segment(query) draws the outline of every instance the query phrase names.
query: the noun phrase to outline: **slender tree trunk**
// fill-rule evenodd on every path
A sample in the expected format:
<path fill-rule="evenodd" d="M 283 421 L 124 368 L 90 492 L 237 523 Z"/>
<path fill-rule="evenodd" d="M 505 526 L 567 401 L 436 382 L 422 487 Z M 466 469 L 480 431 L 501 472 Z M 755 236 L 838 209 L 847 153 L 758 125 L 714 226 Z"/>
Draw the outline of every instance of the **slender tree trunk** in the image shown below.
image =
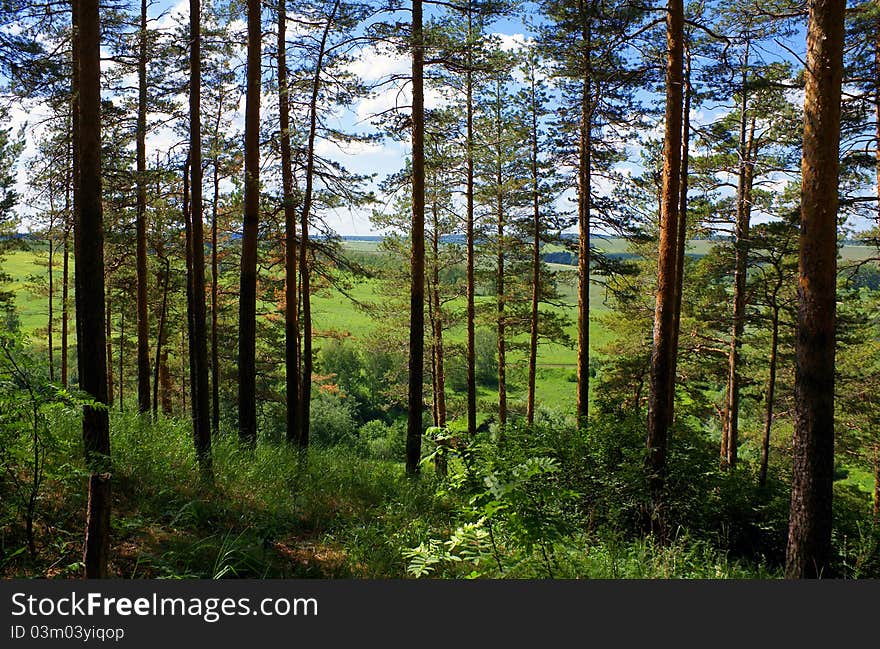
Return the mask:
<path fill-rule="evenodd" d="M 145 414 L 150 412 L 150 374 L 149 341 L 148 288 L 146 216 L 147 193 L 146 162 L 147 98 L 147 0 L 141 0 L 140 33 L 138 68 L 138 102 L 136 144 L 137 187 L 136 208 L 136 263 L 137 285 L 137 364 L 138 412 Z"/>
<path fill-rule="evenodd" d="M 437 409 L 438 404 L 437 387 L 437 365 L 436 342 L 436 320 L 434 310 L 434 290 L 433 282 L 426 283 L 427 297 L 428 320 L 430 324 L 431 330 L 430 359 L 431 369 L 430 371 L 432 383 L 432 417 L 433 425 L 437 426 L 439 417 Z"/>
<path fill-rule="evenodd" d="M 118 350 L 119 354 L 118 399 L 120 413 L 124 412 L 124 378 L 125 338 L 125 310 L 123 305 L 120 305 L 120 330 Z"/>
<path fill-rule="evenodd" d="M 218 334 L 219 303 L 218 299 L 219 281 L 218 240 L 218 221 L 220 186 L 219 167 L 219 156 L 215 155 L 213 161 L 213 186 L 211 244 L 211 385 L 211 427 L 215 433 L 219 432 L 219 386 L 220 378 Z M 221 109 L 222 101 L 218 107 L 217 121 L 215 125 L 215 140 L 219 139 Z"/>
<path fill-rule="evenodd" d="M 186 350 L 187 340 L 187 336 L 184 330 L 181 330 L 180 359 L 181 357 L 181 397 L 182 411 L 185 413 L 187 409 L 187 401 L 186 397 L 188 388 L 187 385 L 187 365 L 186 360 L 188 356 Z"/>
<path fill-rule="evenodd" d="M 755 119 L 751 117 L 751 128 L 749 129 L 748 93 L 747 84 L 748 79 L 749 49 L 747 41 L 744 57 L 741 83 L 740 130 L 738 151 L 739 161 L 738 186 L 736 207 L 734 285 L 732 327 L 728 360 L 728 378 L 722 428 L 721 467 L 732 467 L 736 464 L 738 448 L 738 428 L 740 377 L 740 352 L 745 320 L 750 217 L 751 211 L 751 190 L 753 171 L 753 155 Z"/>
<path fill-rule="evenodd" d="M 474 193 L 474 150 L 473 111 L 472 35 L 472 20 L 470 2 L 468 2 L 467 11 L 468 26 L 467 33 L 468 44 L 467 59 L 467 69 L 465 75 L 466 97 L 466 220 L 465 224 L 466 248 L 466 358 L 467 372 L 466 376 L 467 390 L 467 432 L 472 438 L 476 432 L 475 310 L 475 279 L 474 274 L 475 262 Z"/>
<path fill-rule="evenodd" d="M 436 381 L 435 394 L 436 425 L 443 428 L 446 424 L 445 377 L 443 332 L 444 322 L 441 298 L 440 267 L 440 231 L 439 208 L 435 201 L 433 206 L 432 215 L 433 236 L 431 241 L 432 247 L 432 264 L 431 273 L 432 285 L 431 298 L 433 302 L 432 317 L 433 350 L 435 359 L 434 368 Z"/>
<path fill-rule="evenodd" d="M 531 122 L 530 135 L 530 164 L 532 191 L 532 287 L 530 321 L 530 332 L 527 399 L 527 424 L 533 424 L 535 416 L 536 376 L 539 326 L 539 303 L 541 291 L 540 280 L 540 229 L 540 194 L 538 162 L 539 151 L 538 130 L 538 111 L 534 71 L 532 70 L 529 77 Z"/>
<path fill-rule="evenodd" d="M 875 42 L 875 127 L 876 143 L 875 147 L 876 165 L 877 216 L 877 225 L 880 229 L 880 18 L 877 19 Z"/>
<path fill-rule="evenodd" d="M 873 467 L 874 481 L 873 504 L 873 515 L 875 523 L 880 523 L 880 444 L 875 444 L 873 450 Z"/>
<path fill-rule="evenodd" d="M 438 225 L 435 214 L 435 236 L 433 242 L 434 265 L 433 272 L 433 291 L 435 328 L 434 332 L 435 340 L 434 347 L 436 359 L 436 394 L 437 426 L 444 427 L 446 422 L 445 381 L 443 327 L 444 323 L 440 295 L 439 260 L 439 250 L 437 229 Z"/>
<path fill-rule="evenodd" d="M 68 347 L 69 343 L 68 338 L 69 302 L 69 226 L 65 226 L 63 245 L 62 286 L 62 305 L 61 328 L 61 358 L 60 377 L 63 388 L 68 389 Z M 69 209 L 69 202 L 66 211 Z"/>
<path fill-rule="evenodd" d="M 196 394 L 198 382 L 196 377 L 198 371 L 195 354 L 193 354 L 195 297 L 194 286 L 193 259 L 193 242 L 190 200 L 190 173 L 189 169 L 191 162 L 189 153 L 184 165 L 183 188 L 183 214 L 185 225 L 186 257 L 187 322 L 186 337 L 182 341 L 186 343 L 187 351 L 185 356 L 188 360 L 189 384 L 191 390 L 190 407 L 190 414 L 193 427 L 195 442 L 195 432 L 197 428 L 197 414 L 196 410 L 198 402 Z M 183 402 L 184 411 L 186 411 L 186 399 L 187 385 L 184 379 L 183 386 L 184 393 Z M 185 369 L 182 375 L 186 376 Z M 185 353 L 182 351 L 182 359 Z"/>
<path fill-rule="evenodd" d="M 406 470 L 408 475 L 415 475 L 420 471 L 423 400 L 424 305 L 425 251 L 424 247 L 425 195 L 424 114 L 424 94 L 423 90 L 424 54 L 422 1 L 412 0 L 412 85 L 413 89 L 412 108 L 412 193 L 410 317 L 409 346 L 408 424 L 406 446 Z"/>
<path fill-rule="evenodd" d="M 157 330 L 156 350 L 154 368 L 152 408 L 153 420 L 157 420 L 159 400 L 159 384 L 162 377 L 161 366 L 163 358 L 163 351 L 167 356 L 167 351 L 163 349 L 165 336 L 168 294 L 170 274 L 170 263 L 169 259 L 161 254 L 162 251 L 157 249 L 157 255 L 164 263 L 164 269 L 162 275 L 163 284 L 162 299 Z"/>
<path fill-rule="evenodd" d="M 497 273 L 496 282 L 497 306 L 498 395 L 498 410 L 499 416 L 498 423 L 502 430 L 506 423 L 507 417 L 506 356 L 506 343 L 505 336 L 506 322 L 505 305 L 506 297 L 505 293 L 504 236 L 503 174 L 502 161 L 502 147 L 501 94 L 500 80 L 497 87 L 496 117 L 498 145 L 498 152 L 496 168 L 496 222 L 497 228 L 496 265 Z"/>
<path fill-rule="evenodd" d="M 62 274 L 61 356 L 60 378 L 63 389 L 67 389 L 69 384 L 68 336 L 69 314 L 69 247 L 70 231 L 74 220 L 72 208 L 71 194 L 73 190 L 73 165 L 72 136 L 68 150 L 69 159 L 66 165 L 64 223 Z"/>
<path fill-rule="evenodd" d="M 684 13 L 682 0 L 669 0 L 667 16 L 666 118 L 664 138 L 657 289 L 650 373 L 650 391 L 648 407 L 647 459 L 646 464 L 652 495 L 651 525 L 657 531 L 662 530 L 662 493 L 665 481 L 668 439 L 670 392 L 674 387 L 670 379 L 670 363 L 675 351 L 672 347 L 673 337 L 672 333 L 675 293 L 673 286 L 676 256 L 675 251 L 678 226 L 678 203 L 680 195 L 683 101 L 683 41 Z"/>
<path fill-rule="evenodd" d="M 78 323 L 78 344 L 81 388 L 97 403 L 107 404 L 107 367 L 104 352 L 104 288 L 103 223 L 101 181 L 101 137 L 100 20 L 97 0 L 78 0 L 74 4 L 74 48 L 76 52 L 79 124 L 78 151 L 79 169 L 75 202 L 78 206 L 75 231 L 76 297 L 76 315 Z M 102 578 L 107 576 L 110 528 L 110 443 L 108 414 L 106 409 L 84 406 L 83 411 L 83 435 L 86 463 L 90 473 L 83 558 L 85 578 Z"/>
<path fill-rule="evenodd" d="M 297 288 L 296 211 L 293 190 L 292 154 L 290 140 L 289 95 L 288 73 L 286 59 L 286 0 L 280 0 L 278 11 L 278 62 L 279 112 L 282 180 L 285 222 L 285 360 L 286 382 L 286 438 L 289 443 L 297 443 L 301 434 L 300 409 L 300 370 L 298 333 L 299 327 L 297 310 L 299 299 Z"/>
<path fill-rule="evenodd" d="M 194 444 L 203 480 L 210 481 L 212 477 L 210 409 L 210 398 L 208 378 L 206 319 L 202 183 L 203 179 L 201 141 L 201 6 L 199 0 L 190 0 L 190 94 L 189 98 L 190 122 L 190 214 L 192 241 L 192 312 L 193 336 L 190 342 L 190 352 L 196 372 L 192 384 L 192 403 L 194 427 Z"/>
<path fill-rule="evenodd" d="M 302 378 L 300 384 L 300 409 L 299 418 L 300 424 L 299 447 L 304 451 L 308 448 L 310 428 L 310 413 L 313 364 L 312 349 L 312 331 L 310 285 L 309 234 L 309 223 L 312 205 L 315 168 L 315 149 L 318 103 L 325 52 L 331 28 L 340 4 L 340 0 L 336 0 L 324 28 L 319 48 L 312 85 L 309 107 L 309 127 L 306 154 L 306 174 L 300 228 L 300 287 L 302 303 Z"/>
<path fill-rule="evenodd" d="M 589 413 L 589 327 L 590 307 L 589 303 L 591 247 L 590 235 L 591 207 L 591 161 L 592 109 L 591 38 L 592 17 L 587 15 L 583 0 L 579 0 L 582 26 L 584 76 L 582 86 L 578 162 L 578 226 L 579 232 L 578 255 L 578 336 L 577 359 L 577 390 L 576 413 L 579 425 L 586 425 Z"/>
<path fill-rule="evenodd" d="M 261 68 L 261 2 L 257 0 L 247 0 L 247 79 L 245 125 L 245 163 L 244 208 L 240 282 L 239 327 L 239 437 L 245 443 L 254 447 L 257 438 L 256 409 L 256 361 L 255 339 L 258 229 L 260 202 L 260 154 L 259 147 Z"/>
<path fill-rule="evenodd" d="M 840 116 L 845 0 L 817 0 L 810 4 L 810 17 L 807 38 L 807 58 L 804 119 L 799 266 L 799 302 L 796 353 L 795 402 L 796 415 L 793 445 L 793 474 L 790 521 L 785 574 L 788 579 L 830 576 L 834 450 L 834 394 L 836 305 L 837 229 Z"/>
<path fill-rule="evenodd" d="M 678 222 L 677 227 L 675 256 L 676 260 L 674 290 L 674 303 L 672 333 L 672 355 L 670 359 L 670 375 L 669 380 L 672 387 L 669 392 L 669 402 L 668 406 L 669 426 L 673 425 L 674 415 L 675 384 L 677 377 L 677 367 L 683 288 L 683 278 L 687 241 L 688 178 L 689 170 L 689 115 L 691 99 L 690 70 L 690 58 L 687 43 L 684 43 L 684 104 L 682 118 L 682 140 Z"/>
<path fill-rule="evenodd" d="M 161 389 L 160 396 L 162 409 L 164 414 L 169 415 L 173 414 L 172 393 L 173 390 L 171 372 L 168 362 L 169 351 L 167 345 L 163 345 L 159 369 L 159 380 Z"/>
<path fill-rule="evenodd" d="M 51 233 L 48 238 L 48 243 L 49 247 L 48 254 L 48 318 L 47 327 L 48 349 L 48 362 L 49 380 L 54 382 L 54 342 L 53 338 L 54 322 L 54 298 L 55 294 L 54 285 L 54 260 L 55 246 Z"/>
<path fill-rule="evenodd" d="M 78 258 L 80 254 L 79 247 L 80 237 L 78 233 L 81 217 L 81 207 L 80 186 L 81 180 L 80 147 L 81 133 L 80 123 L 81 119 L 79 97 L 80 93 L 79 34 L 79 14 L 77 0 L 71 0 L 71 16 L 72 20 L 71 39 L 71 148 L 70 152 L 71 158 L 73 225 L 74 243 L 74 260 Z M 81 329 L 81 319 L 75 316 L 77 372 L 78 381 L 82 380 L 82 365 L 81 361 L 83 354 L 81 347 L 82 334 Z M 78 303 L 77 295 L 81 292 L 79 273 L 74 273 L 74 308 Z"/>
<path fill-rule="evenodd" d="M 111 302 L 108 296 L 106 304 L 106 359 L 107 393 L 107 403 L 111 406 L 114 402 L 114 384 L 113 369 L 112 336 Z"/>
<path fill-rule="evenodd" d="M 766 484 L 769 460 L 769 453 L 775 394 L 779 332 L 779 308 L 774 294 L 774 300 L 772 306 L 772 318 L 771 345 L 769 361 L 769 374 L 765 410 L 765 416 L 759 476 L 759 486 L 764 487 Z"/>

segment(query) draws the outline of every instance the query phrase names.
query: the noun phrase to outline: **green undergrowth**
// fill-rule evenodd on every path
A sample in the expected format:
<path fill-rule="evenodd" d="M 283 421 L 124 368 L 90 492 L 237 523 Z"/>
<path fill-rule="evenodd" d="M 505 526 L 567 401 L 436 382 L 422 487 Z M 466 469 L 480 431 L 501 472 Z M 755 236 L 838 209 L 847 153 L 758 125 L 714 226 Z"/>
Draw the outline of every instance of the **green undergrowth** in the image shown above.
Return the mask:
<path fill-rule="evenodd" d="M 502 440 L 488 433 L 459 455 L 449 457 L 449 478 L 439 480 L 429 457 L 418 480 L 406 477 L 401 461 L 375 458 L 350 445 L 311 448 L 307 460 L 286 444 L 261 441 L 254 450 L 240 445 L 235 434 L 219 434 L 213 441 L 213 481 L 202 481 L 193 450 L 189 421 L 163 418 L 153 424 L 130 414 L 112 414 L 113 498 L 111 575 L 122 578 L 607 578 L 777 578 L 781 572 L 778 559 L 761 550 L 776 545 L 784 526 L 782 501 L 766 499 L 766 510 L 739 511 L 756 493 L 720 483 L 712 494 L 704 490 L 715 474 L 692 483 L 672 505 L 685 525 L 671 532 L 663 543 L 641 533 L 638 520 L 642 486 L 637 476 L 641 461 L 635 431 L 621 423 L 595 428 L 587 437 L 549 425 L 509 429 Z M 5 516 L 0 551 L 0 575 L 72 577 L 79 576 L 86 475 L 80 463 L 69 459 L 82 457 L 78 412 L 70 408 L 55 414 L 45 480 L 37 510 L 36 558 L 21 550 L 20 526 Z M 848 537 L 838 539 L 850 576 L 861 576 L 873 551 L 851 525 L 839 527 Z M 700 444 L 684 444 L 671 454 L 681 468 L 702 471 Z M 863 507 L 862 499 L 841 511 Z M 687 480 L 673 471 L 672 480 Z M 426 441 L 426 455 L 435 447 Z"/>

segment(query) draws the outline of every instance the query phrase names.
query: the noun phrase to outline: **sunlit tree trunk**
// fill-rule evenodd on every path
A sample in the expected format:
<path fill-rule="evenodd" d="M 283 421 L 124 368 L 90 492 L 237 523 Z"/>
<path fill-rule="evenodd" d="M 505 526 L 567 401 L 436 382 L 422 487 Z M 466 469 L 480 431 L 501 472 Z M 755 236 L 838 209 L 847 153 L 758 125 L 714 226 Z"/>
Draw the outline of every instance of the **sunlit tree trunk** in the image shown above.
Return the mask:
<path fill-rule="evenodd" d="M 670 391 L 675 387 L 670 376 L 670 363 L 674 353 L 672 332 L 675 301 L 674 285 L 676 256 L 675 251 L 678 228 L 678 203 L 680 199 L 680 183 L 682 140 L 683 96 L 683 40 L 684 14 L 682 0 L 669 0 L 667 7 L 667 45 L 665 131 L 664 136 L 657 288 L 650 372 L 650 391 L 648 409 L 647 457 L 646 464 L 652 495 L 651 524 L 656 531 L 662 529 L 661 503 L 666 471 L 669 421 Z"/>
<path fill-rule="evenodd" d="M 805 91 L 798 296 L 799 300 L 796 355 L 795 398 L 795 430 L 793 443 L 792 494 L 785 574 L 787 578 L 812 578 L 830 575 L 834 454 L 834 389 L 835 383 L 837 228 L 840 117 L 845 0 L 814 0 L 810 3 Z"/>
<path fill-rule="evenodd" d="M 689 134 L 690 124 L 689 115 L 691 99 L 690 70 L 690 57 L 686 42 L 684 48 L 684 92 L 682 120 L 682 143 L 679 197 L 679 210 L 676 236 L 674 298 L 672 333 L 673 338 L 669 380 L 672 386 L 669 392 L 669 402 L 668 407 L 669 427 L 673 424 L 674 414 L 675 384 L 677 377 L 678 346 L 680 333 L 681 310 L 683 291 L 683 279 L 687 240 L 688 173 L 689 165 Z"/>

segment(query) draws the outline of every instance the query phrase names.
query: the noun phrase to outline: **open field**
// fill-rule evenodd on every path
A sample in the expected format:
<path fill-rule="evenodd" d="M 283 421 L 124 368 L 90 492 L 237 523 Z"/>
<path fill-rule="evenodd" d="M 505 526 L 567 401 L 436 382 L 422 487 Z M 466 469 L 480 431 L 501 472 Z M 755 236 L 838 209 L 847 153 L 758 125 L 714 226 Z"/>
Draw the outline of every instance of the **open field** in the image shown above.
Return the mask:
<path fill-rule="evenodd" d="M 3 269 L 13 277 L 11 288 L 15 293 L 17 306 L 23 329 L 31 335 L 38 346 L 44 346 L 47 312 L 45 296 L 36 295 L 31 276 L 46 276 L 46 254 L 44 248 L 37 252 L 18 251 L 8 254 Z M 552 343 L 545 343 L 540 346 L 537 395 L 539 403 L 562 412 L 573 412 L 576 375 L 576 348 Z M 324 289 L 314 295 L 312 311 L 315 333 L 362 340 L 382 324 L 336 289 Z M 571 319 L 565 331 L 576 342 L 576 279 L 571 265 L 551 264 L 551 269 L 560 272 L 559 290 L 564 300 L 563 305 L 542 308 L 551 309 Z M 608 311 L 603 286 L 592 284 L 590 300 L 591 313 L 590 340 L 591 353 L 601 357 L 601 350 L 611 341 L 611 334 L 602 326 L 599 317 Z M 507 359 L 511 366 L 509 396 L 513 407 L 525 399 L 525 355 L 521 352 L 512 352 Z M 368 304 L 387 300 L 377 279 L 356 279 L 348 292 L 355 301 Z M 378 241 L 350 239 L 343 242 L 346 250 L 362 254 L 381 254 Z M 628 243 L 623 239 L 596 237 L 595 246 L 613 255 L 626 253 Z M 862 260 L 876 254 L 871 247 L 846 245 L 842 248 L 841 257 L 844 261 Z M 445 334 L 450 348 L 462 347 L 465 339 L 464 325 L 455 325 Z M 704 255 L 715 242 L 704 240 L 696 240 L 689 243 L 689 254 Z M 451 313 L 464 313 L 465 299 L 459 298 L 447 305 Z M 481 388 L 480 398 L 495 399 L 497 392 Z M 492 296 L 477 296 L 478 303 L 495 304 Z M 56 277 L 60 281 L 60 263 L 56 268 Z M 521 336 L 515 341 L 524 342 L 526 336 Z M 75 342 L 71 326 L 71 346 Z M 320 337 L 316 342 L 316 350 L 320 347 Z M 548 247 L 548 251 L 562 247 Z"/>

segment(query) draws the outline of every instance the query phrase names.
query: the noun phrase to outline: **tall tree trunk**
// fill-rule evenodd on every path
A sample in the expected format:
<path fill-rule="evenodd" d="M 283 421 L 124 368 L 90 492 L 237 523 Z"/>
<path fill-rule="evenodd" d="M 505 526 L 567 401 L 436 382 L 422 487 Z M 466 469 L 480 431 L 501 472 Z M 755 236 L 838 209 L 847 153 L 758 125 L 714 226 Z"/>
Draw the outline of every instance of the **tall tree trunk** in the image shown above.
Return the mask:
<path fill-rule="evenodd" d="M 290 140 L 289 96 L 288 73 L 286 59 L 286 0 L 280 0 L 278 10 L 278 62 L 279 111 L 281 163 L 285 226 L 285 361 L 286 383 L 286 438 L 289 443 L 297 443 L 301 433 L 300 410 L 300 392 L 299 327 L 297 310 L 299 299 L 297 288 L 296 211 L 293 190 L 292 154 Z"/>
<path fill-rule="evenodd" d="M 318 103 L 325 54 L 330 31 L 340 4 L 340 0 L 336 0 L 327 19 L 320 42 L 312 84 L 309 108 L 309 127 L 306 154 L 306 174 L 300 228 L 300 288 L 302 304 L 302 377 L 300 385 L 300 407 L 299 420 L 300 424 L 299 447 L 304 451 L 308 448 L 310 428 L 310 414 L 313 362 L 312 351 L 312 335 L 309 245 L 309 223 L 312 205 L 315 169 L 315 145 L 318 121 L 317 117 Z"/>
<path fill-rule="evenodd" d="M 745 322 L 749 235 L 751 207 L 751 190 L 753 171 L 753 151 L 755 119 L 751 117 L 751 129 L 749 130 L 748 90 L 749 42 L 747 40 L 742 67 L 739 144 L 737 153 L 739 158 L 738 186 L 736 202 L 734 283 L 732 327 L 728 360 L 728 377 L 722 427 L 721 460 L 722 467 L 732 467 L 736 465 L 738 446 L 738 428 L 740 377 L 739 373 L 741 341 Z"/>
<path fill-rule="evenodd" d="M 466 374 L 467 392 L 467 432 L 472 438 L 476 433 L 476 391 L 475 338 L 475 284 L 474 269 L 475 265 L 474 196 L 474 158 L 472 44 L 472 20 L 470 0 L 467 2 L 467 40 L 467 68 L 465 74 L 466 98 L 466 214 L 465 230 L 466 244 L 466 360 L 467 370 Z"/>
<path fill-rule="evenodd" d="M 192 386 L 193 431 L 195 448 L 202 478 L 209 482 L 212 478 L 210 404 L 208 377 L 205 293 L 204 243 L 202 187 L 201 116 L 201 8 L 199 0 L 190 0 L 190 94 L 189 99 L 190 135 L 190 214 L 192 241 L 192 321 L 193 333 L 190 343 L 190 353 L 195 370 Z"/>
<path fill-rule="evenodd" d="M 680 183 L 682 140 L 683 96 L 683 41 L 684 13 L 682 0 L 669 0 L 667 7 L 667 45 L 665 131 L 664 137 L 657 289 L 650 373 L 650 391 L 648 407 L 647 457 L 646 464 L 653 500 L 650 514 L 652 527 L 658 531 L 662 529 L 663 517 L 661 507 L 665 478 L 668 440 L 670 392 L 675 387 L 670 378 L 671 357 L 677 352 L 672 348 L 673 338 L 672 332 L 675 301 L 674 281 L 676 256 L 675 251 L 678 227 L 678 202 L 680 198 Z"/>
<path fill-rule="evenodd" d="M 107 385 L 107 403 L 111 406 L 114 402 L 114 392 L 113 361 L 111 305 L 111 301 L 108 296 L 106 303 L 106 363 Z"/>
<path fill-rule="evenodd" d="M 197 384 L 196 376 L 197 372 L 195 356 L 192 349 L 194 336 L 194 302 L 193 247 L 192 224 L 190 214 L 190 156 L 188 152 L 184 165 L 183 176 L 183 200 L 182 211 L 185 229 L 185 242 L 187 307 L 186 311 L 187 321 L 186 338 L 181 340 L 187 343 L 187 353 L 181 352 L 181 357 L 188 359 L 189 384 L 193 392 L 191 402 L 191 418 L 194 432 L 197 428 L 195 391 Z M 182 381 L 183 389 L 183 410 L 186 411 L 186 380 Z M 182 373 L 186 376 L 185 368 Z"/>
<path fill-rule="evenodd" d="M 139 57 L 138 58 L 138 97 L 136 143 L 136 182 L 137 186 L 136 207 L 136 263 L 137 285 L 137 365 L 138 411 L 142 413 L 150 413 L 150 379 L 147 248 L 146 219 L 147 187 L 146 166 L 147 95 L 147 0 L 141 0 Z"/>
<path fill-rule="evenodd" d="M 71 65 L 72 69 L 71 80 L 71 148 L 70 153 L 71 159 L 73 224 L 74 244 L 74 261 L 81 255 L 78 248 L 80 240 L 77 230 L 79 226 L 81 210 L 80 186 L 81 178 L 80 149 L 81 132 L 80 123 L 81 119 L 79 97 L 80 93 L 79 34 L 79 14 L 77 0 L 71 0 Z M 77 371 L 78 381 L 82 380 L 82 369 L 81 359 L 83 355 L 81 347 L 82 334 L 80 326 L 82 321 L 79 317 L 75 317 Z M 78 303 L 77 295 L 81 290 L 79 273 L 74 273 L 74 309 Z"/>
<path fill-rule="evenodd" d="M 78 345 L 81 388 L 98 404 L 107 404 L 107 370 L 104 352 L 104 289 L 103 222 L 101 182 L 101 119 L 100 20 L 97 0 L 75 0 L 74 5 L 74 48 L 76 52 L 79 124 L 78 151 L 79 168 L 76 197 L 78 206 L 75 231 L 76 297 L 76 315 L 78 323 Z M 85 576 L 90 579 L 107 577 L 110 528 L 110 443 L 108 414 L 106 409 L 84 406 L 83 411 L 83 435 L 86 463 L 90 473 L 83 558 Z"/>
<path fill-rule="evenodd" d="M 873 515 L 875 523 L 880 523 L 880 444 L 875 443 L 873 449 L 873 467 L 874 481 L 873 504 Z"/>
<path fill-rule="evenodd" d="M 425 250 L 424 246 L 425 196 L 424 111 L 423 77 L 424 71 L 424 54 L 422 0 L 412 0 L 412 84 L 413 90 L 412 109 L 412 197 L 410 311 L 409 344 L 408 418 L 406 447 L 406 470 L 409 475 L 418 474 L 420 467 L 422 427 L 423 397 L 424 308 Z"/>
<path fill-rule="evenodd" d="M 125 312 L 124 305 L 120 305 L 120 330 L 118 350 L 119 354 L 118 396 L 119 411 L 124 413 L 124 365 L 125 351 L 124 347 L 125 343 Z"/>
<path fill-rule="evenodd" d="M 438 248 L 439 234 L 438 225 L 435 212 L 433 247 L 434 266 L 433 271 L 433 331 L 434 377 L 436 426 L 442 428 L 446 426 L 445 377 L 443 335 L 443 318 L 441 308 L 439 272 L 439 252 Z M 446 477 L 448 470 L 448 463 L 445 455 L 439 455 L 435 462 L 435 468 L 439 476 Z"/>
<path fill-rule="evenodd" d="M 211 427 L 215 433 L 219 432 L 219 386 L 220 378 L 218 336 L 219 303 L 218 299 L 219 281 L 218 242 L 218 218 L 220 189 L 219 164 L 219 155 L 215 154 L 213 161 L 213 190 L 211 232 L 211 361 Z M 215 142 L 219 137 L 222 101 L 219 101 L 217 120 L 215 127 Z"/>
<path fill-rule="evenodd" d="M 69 225 L 65 227 L 63 246 L 62 279 L 62 304 L 61 327 L 61 356 L 60 379 L 63 388 L 68 389 L 68 347 L 69 343 L 68 338 L 69 302 Z"/>
<path fill-rule="evenodd" d="M 430 360 L 431 367 L 430 371 L 432 384 L 432 418 L 434 426 L 438 426 L 438 421 L 439 417 L 437 409 L 438 404 L 437 387 L 437 365 L 436 342 L 436 330 L 437 324 L 434 309 L 434 287 L 433 282 L 426 282 L 427 298 L 428 319 L 431 329 Z"/>
<path fill-rule="evenodd" d="M 759 473 L 759 486 L 764 487 L 766 483 L 768 470 L 770 441 L 773 416 L 776 380 L 779 332 L 779 313 L 780 309 L 776 301 L 776 296 L 774 295 L 772 307 L 772 316 L 771 345 L 769 361 L 769 372 L 765 408 L 765 417 L 762 444 L 762 450 Z"/>
<path fill-rule="evenodd" d="M 441 304 L 440 293 L 439 260 L 439 242 L 438 225 L 435 212 L 433 248 L 434 263 L 433 274 L 433 294 L 434 306 L 433 310 L 435 323 L 434 336 L 435 336 L 434 347 L 436 359 L 436 394 L 437 426 L 442 427 L 446 426 L 445 377 L 443 330 L 444 321 Z"/>
<path fill-rule="evenodd" d="M 539 151 L 538 130 L 538 109 L 536 97 L 536 83 L 533 69 L 528 80 L 530 93 L 530 166 L 532 190 L 532 288 L 530 318 L 530 331 L 527 400 L 527 424 L 533 424 L 535 415 L 536 378 L 539 324 L 539 303 L 541 291 L 540 280 L 541 259 L 540 254 L 540 194 L 538 162 Z"/>
<path fill-rule="evenodd" d="M 669 392 L 668 416 L 670 428 L 673 424 L 674 414 L 675 384 L 677 376 L 678 345 L 679 345 L 684 265 L 686 253 L 687 239 L 688 176 L 689 172 L 689 130 L 690 126 L 689 115 L 691 99 L 690 70 L 690 58 L 687 42 L 684 43 L 684 92 L 682 120 L 682 140 L 678 222 L 676 235 L 674 297 L 672 333 L 673 338 L 669 380 L 672 387 Z"/>
<path fill-rule="evenodd" d="M 54 382 L 54 342 L 53 338 L 54 322 L 54 263 L 55 245 L 51 233 L 48 235 L 48 243 L 49 247 L 48 254 L 48 313 L 47 324 L 48 362 L 49 380 Z"/>
<path fill-rule="evenodd" d="M 182 411 L 185 413 L 187 409 L 187 399 L 186 397 L 188 389 L 186 375 L 187 377 L 187 366 L 186 359 L 189 357 L 186 351 L 187 343 L 187 333 L 182 329 L 181 332 L 180 351 L 181 365 L 181 403 Z M 190 377 L 191 375 L 191 368 L 190 366 Z"/>
<path fill-rule="evenodd" d="M 590 285 L 590 251 L 591 191 L 592 105 L 591 38 L 592 16 L 587 15 L 584 0 L 579 0 L 579 9 L 581 16 L 584 78 L 582 84 L 578 161 L 578 317 L 577 386 L 576 414 L 579 425 L 586 425 L 589 413 L 589 327 L 590 307 L 589 303 Z"/>
<path fill-rule="evenodd" d="M 876 166 L 877 215 L 877 225 L 880 229 L 880 17 L 877 18 L 876 25 L 875 48 L 875 127 L 876 144 L 875 146 Z"/>
<path fill-rule="evenodd" d="M 829 577 L 831 557 L 832 497 L 834 458 L 834 398 L 838 189 L 840 113 L 845 0 L 816 0 L 811 3 L 808 29 L 804 119 L 799 266 L 799 300 L 796 356 L 795 401 L 796 416 L 793 446 L 793 474 L 790 521 L 785 574 L 787 578 Z"/>
<path fill-rule="evenodd" d="M 62 274 L 61 354 L 60 380 L 63 388 L 67 390 L 69 382 L 68 337 L 69 313 L 69 247 L 70 231 L 74 220 L 72 212 L 71 194 L 73 190 L 73 165 L 72 136 L 68 151 L 69 159 L 66 165 L 64 223 Z"/>
<path fill-rule="evenodd" d="M 501 93 L 500 80 L 497 85 L 496 120 L 498 144 L 498 153 L 496 165 L 496 224 L 497 228 L 496 265 L 497 273 L 496 282 L 497 304 L 497 340 L 498 362 L 498 411 L 499 415 L 498 422 L 502 430 L 506 423 L 507 417 L 506 356 L 506 348 L 505 331 L 506 327 L 505 300 L 505 273 L 504 256 L 505 258 L 503 187 L 502 149 Z"/>
<path fill-rule="evenodd" d="M 251 446 L 255 445 L 257 437 L 256 410 L 256 360 L 255 340 L 258 229 L 260 202 L 260 154 L 259 147 L 261 68 L 261 2 L 257 0 L 247 0 L 247 78 L 245 124 L 245 157 L 244 210 L 240 281 L 239 326 L 239 436 L 242 441 Z"/>

